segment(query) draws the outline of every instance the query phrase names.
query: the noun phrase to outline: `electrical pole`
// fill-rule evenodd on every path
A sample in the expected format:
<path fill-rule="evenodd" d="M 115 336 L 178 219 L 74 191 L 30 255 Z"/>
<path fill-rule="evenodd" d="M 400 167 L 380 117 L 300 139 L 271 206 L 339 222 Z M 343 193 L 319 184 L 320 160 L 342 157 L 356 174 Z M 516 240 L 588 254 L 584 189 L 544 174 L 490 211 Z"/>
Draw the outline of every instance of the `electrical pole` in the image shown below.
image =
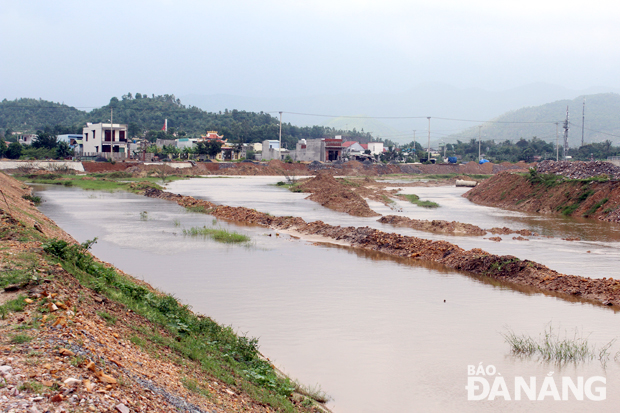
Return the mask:
<path fill-rule="evenodd" d="M 584 96 L 582 115 L 582 135 L 581 146 L 584 146 L 584 138 L 585 120 L 585 107 L 586 99 Z"/>
<path fill-rule="evenodd" d="M 430 147 L 431 125 L 431 117 L 427 117 L 428 121 L 428 147 L 427 158 L 427 162 L 431 163 L 430 162 Z"/>
<path fill-rule="evenodd" d="M 556 124 L 556 163 L 559 159 L 559 122 L 554 123 Z"/>
<path fill-rule="evenodd" d="M 481 129 L 482 125 L 479 125 L 479 159 L 478 159 L 480 162 L 481 158 Z"/>
<path fill-rule="evenodd" d="M 110 140 L 111 138 L 110 145 L 110 159 L 113 159 L 113 144 L 112 142 L 114 141 L 113 124 L 113 109 L 112 107 L 110 108 L 111 112 L 111 120 L 110 118 L 111 125 L 110 123 L 111 129 L 111 135 Z"/>
<path fill-rule="evenodd" d="M 567 105 L 566 117 L 563 128 L 564 130 L 564 139 L 563 156 L 563 160 L 566 160 L 568 145 L 568 141 L 569 121 L 569 108 Z"/>
<path fill-rule="evenodd" d="M 282 139 L 282 111 L 279 112 L 280 116 L 279 135 L 279 145 L 278 152 L 279 156 L 278 159 L 281 160 Z"/>

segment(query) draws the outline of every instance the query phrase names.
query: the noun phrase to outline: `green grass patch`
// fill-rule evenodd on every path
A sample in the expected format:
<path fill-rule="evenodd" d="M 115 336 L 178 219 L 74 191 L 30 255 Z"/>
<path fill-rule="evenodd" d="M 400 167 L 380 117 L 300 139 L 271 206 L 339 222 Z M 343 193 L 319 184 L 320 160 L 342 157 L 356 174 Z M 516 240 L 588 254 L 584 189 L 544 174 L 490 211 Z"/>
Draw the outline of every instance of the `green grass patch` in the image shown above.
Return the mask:
<path fill-rule="evenodd" d="M 117 321 L 117 317 L 109 314 L 110 313 L 104 312 L 97 312 L 97 316 L 98 314 L 101 318 L 105 320 L 107 324 L 111 325 L 115 325 Z"/>
<path fill-rule="evenodd" d="M 432 201 L 426 201 L 420 200 L 419 196 L 418 196 L 414 194 L 396 194 L 405 197 L 408 201 L 418 206 L 426 208 L 437 208 L 441 206 L 437 203 Z"/>
<path fill-rule="evenodd" d="M 395 201 L 387 196 L 382 194 L 381 197 L 384 203 L 388 204 L 392 204 L 396 202 Z"/>
<path fill-rule="evenodd" d="M 587 217 L 594 214 L 596 211 L 606 203 L 608 202 L 608 198 L 605 198 L 600 201 L 596 203 L 584 213 L 584 216 Z"/>
<path fill-rule="evenodd" d="M 190 207 L 186 207 L 186 210 L 190 212 L 199 213 L 208 213 L 209 209 L 204 206 L 188 206 Z"/>
<path fill-rule="evenodd" d="M 197 381 L 186 377 L 182 377 L 184 378 L 181 378 L 181 383 L 183 384 L 185 388 L 194 393 L 202 395 L 209 398 L 212 398 L 212 396 L 208 389 L 208 388 L 201 386 L 200 385 Z"/>
<path fill-rule="evenodd" d="M 194 227 L 187 229 L 183 229 L 183 234 L 189 236 L 199 236 L 212 239 L 219 242 L 226 243 L 242 243 L 250 241 L 250 237 L 233 231 L 229 231 L 221 228 L 208 228 L 205 226 L 201 227 Z"/>
<path fill-rule="evenodd" d="M 566 331 L 562 336 L 559 331 L 555 332 L 550 324 L 539 337 L 532 337 L 528 335 L 518 335 L 510 330 L 502 334 L 505 340 L 510 346 L 512 355 L 529 357 L 536 356 L 545 361 L 550 362 L 564 363 L 569 362 L 580 362 L 599 359 L 604 365 L 608 362 L 610 357 L 610 349 L 615 342 L 615 339 L 600 347 L 589 343 L 587 337 L 583 337 L 581 333 L 576 329 L 570 337 Z"/>
<path fill-rule="evenodd" d="M 21 334 L 16 334 L 12 336 L 11 335 L 10 342 L 13 344 L 22 344 L 28 342 L 32 340 L 31 336 L 26 334 L 20 333 Z"/>
<path fill-rule="evenodd" d="M 32 202 L 36 205 L 40 205 L 42 201 L 41 197 L 37 196 L 29 195 L 23 195 L 22 198 L 28 200 Z"/>
<path fill-rule="evenodd" d="M 7 314 L 14 312 L 23 312 L 26 306 L 25 300 L 25 296 L 20 295 L 16 299 L 10 300 L 6 302 L 0 306 L 0 318 L 4 320 Z"/>

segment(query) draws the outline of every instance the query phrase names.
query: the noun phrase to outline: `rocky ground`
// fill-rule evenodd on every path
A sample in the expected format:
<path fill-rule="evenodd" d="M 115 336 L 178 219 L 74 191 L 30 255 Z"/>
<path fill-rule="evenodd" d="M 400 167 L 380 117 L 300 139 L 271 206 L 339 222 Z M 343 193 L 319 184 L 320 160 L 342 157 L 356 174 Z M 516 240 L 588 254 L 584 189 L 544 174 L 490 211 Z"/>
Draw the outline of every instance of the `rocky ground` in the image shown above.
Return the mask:
<path fill-rule="evenodd" d="M 0 411 L 5 412 L 173 412 L 270 412 L 279 410 L 309 412 L 327 412 L 326 408 L 294 390 L 285 397 L 240 375 L 234 366 L 250 369 L 258 365 L 270 383 L 289 383 L 266 359 L 254 356 L 254 347 L 208 318 L 195 314 L 172 298 L 96 259 L 85 250 L 71 248 L 75 241 L 34 207 L 29 187 L 0 172 Z M 213 343 L 200 342 L 201 336 L 177 320 L 190 320 L 212 331 Z M 223 353 L 235 353 L 238 348 L 246 349 L 249 354 L 231 359 Z M 62 255 L 68 251 L 81 251 L 71 259 Z M 53 248 L 66 247 L 56 253 Z M 166 323 L 178 323 L 172 328 Z"/>
<path fill-rule="evenodd" d="M 584 179 L 604 176 L 613 179 L 620 179 L 620 167 L 616 166 L 610 162 L 598 161 L 585 162 L 581 161 L 562 161 L 558 162 L 548 160 L 537 163 L 536 170 L 542 174 L 550 174 L 561 175 L 571 179 Z"/>
<path fill-rule="evenodd" d="M 317 235 L 327 239 L 346 243 L 354 247 L 400 257 L 424 260 L 479 276 L 492 278 L 508 284 L 523 287 L 530 287 L 539 292 L 554 295 L 572 300 L 577 299 L 614 307 L 620 306 L 620 281 L 611 278 L 595 279 L 561 274 L 542 265 L 528 260 L 521 260 L 513 256 L 498 256 L 479 249 L 465 250 L 446 241 L 434 241 L 375 230 L 367 227 L 346 227 L 334 226 L 318 221 L 308 223 L 299 217 L 276 217 L 247 208 L 218 205 L 191 197 L 174 194 L 155 189 L 147 189 L 144 196 L 170 200 L 196 211 L 201 211 L 212 215 L 219 219 L 263 226 L 275 229 L 292 231 L 304 235 Z"/>

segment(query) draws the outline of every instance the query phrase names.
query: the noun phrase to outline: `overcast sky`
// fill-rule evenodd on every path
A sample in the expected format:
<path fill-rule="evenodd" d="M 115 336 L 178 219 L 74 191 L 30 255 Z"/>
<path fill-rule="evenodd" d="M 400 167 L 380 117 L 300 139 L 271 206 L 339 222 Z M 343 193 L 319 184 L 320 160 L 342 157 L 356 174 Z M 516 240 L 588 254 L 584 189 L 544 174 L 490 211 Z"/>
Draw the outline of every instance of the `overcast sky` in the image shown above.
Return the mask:
<path fill-rule="evenodd" d="M 52 1 L 0 0 L 0 98 L 32 97 L 60 101 L 77 106 L 102 106 L 113 96 L 139 92 L 150 94 L 226 94 L 269 97 L 348 93 L 400 92 L 426 82 L 440 82 L 462 88 L 477 87 L 490 90 L 504 90 L 535 82 L 546 82 L 577 90 L 593 86 L 620 87 L 620 46 L 620 3 L 616 1 L 452 0 L 415 1 L 407 0 L 236 1 L 160 0 Z"/>

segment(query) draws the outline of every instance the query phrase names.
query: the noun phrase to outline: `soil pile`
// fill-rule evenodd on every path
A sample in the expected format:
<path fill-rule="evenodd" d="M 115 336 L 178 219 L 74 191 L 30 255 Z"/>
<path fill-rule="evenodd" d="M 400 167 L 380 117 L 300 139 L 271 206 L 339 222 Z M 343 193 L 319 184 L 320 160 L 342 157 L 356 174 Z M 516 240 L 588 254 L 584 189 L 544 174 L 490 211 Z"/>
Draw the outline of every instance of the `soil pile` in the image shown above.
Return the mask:
<path fill-rule="evenodd" d="M 483 205 L 529 212 L 562 214 L 578 217 L 588 217 L 609 222 L 620 222 L 620 181 L 573 180 L 555 176 L 540 174 L 534 177 L 507 172 L 503 172 L 484 181 L 463 195 L 471 201 L 478 204 Z"/>
<path fill-rule="evenodd" d="M 295 186 L 303 192 L 308 192 L 312 194 L 306 198 L 318 203 L 323 206 L 339 212 L 344 212 L 354 216 L 367 217 L 380 215 L 370 209 L 367 202 L 358 194 L 344 184 L 335 179 L 329 172 L 321 171 L 313 178 L 305 181 Z"/>
<path fill-rule="evenodd" d="M 569 299 L 579 299 L 610 306 L 620 306 L 620 281 L 611 278 L 595 279 L 561 274 L 541 264 L 511 256 L 500 256 L 488 253 L 480 249 L 465 250 L 446 241 L 434 241 L 375 230 L 368 227 L 346 227 L 334 226 L 318 221 L 308 223 L 298 217 L 276 217 L 243 207 L 216 206 L 209 210 L 203 210 L 214 216 L 234 222 L 249 223 L 282 230 L 291 230 L 302 234 L 323 236 L 327 238 L 346 242 L 355 247 L 401 257 L 421 259 L 441 264 L 454 269 L 493 278 L 509 284 L 533 287 L 539 291 Z M 166 193 L 158 190 L 150 190 L 144 195 L 166 199 L 175 199 L 184 206 L 189 202 L 188 197 Z"/>
<path fill-rule="evenodd" d="M 436 220 L 424 220 L 412 219 L 407 217 L 392 215 L 388 215 L 380 218 L 378 222 L 388 224 L 399 227 L 407 227 L 422 231 L 437 233 L 444 233 L 454 235 L 461 235 L 482 236 L 486 234 L 485 230 L 477 226 L 470 224 L 462 223 L 454 221 Z"/>
<path fill-rule="evenodd" d="M 546 160 L 539 163 L 536 168 L 537 172 L 543 174 L 550 174 L 561 175 L 571 179 L 584 179 L 603 176 L 613 179 L 620 179 L 620 167 L 608 162 L 600 161 L 583 162 L 581 161 L 557 161 Z"/>

